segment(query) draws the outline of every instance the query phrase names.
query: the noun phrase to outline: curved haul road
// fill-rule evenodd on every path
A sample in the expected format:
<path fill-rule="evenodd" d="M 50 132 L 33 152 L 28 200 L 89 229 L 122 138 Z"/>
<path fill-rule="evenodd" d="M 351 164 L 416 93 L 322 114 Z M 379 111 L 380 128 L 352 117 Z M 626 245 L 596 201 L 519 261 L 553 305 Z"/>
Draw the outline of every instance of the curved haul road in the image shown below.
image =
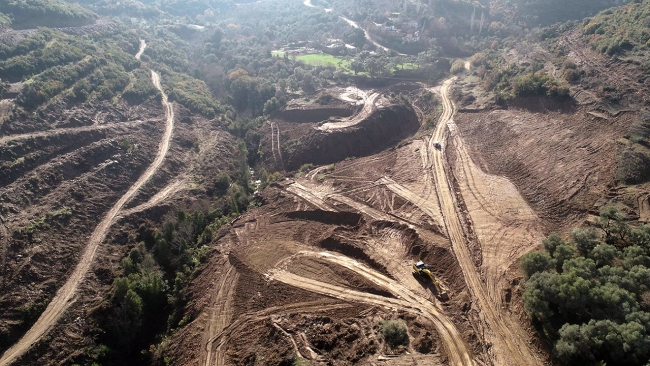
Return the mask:
<path fill-rule="evenodd" d="M 153 175 L 161 165 L 169 148 L 173 128 L 174 113 L 172 104 L 168 102 L 167 96 L 162 89 L 159 74 L 152 70 L 151 73 L 153 85 L 162 93 L 162 103 L 165 109 L 166 121 L 166 127 L 155 159 L 143 174 L 113 206 L 93 232 L 81 258 L 76 268 L 64 285 L 60 289 L 36 322 L 19 341 L 4 353 L 0 359 L 0 366 L 9 365 L 26 352 L 48 332 L 72 303 L 79 285 L 83 280 L 93 262 L 97 249 L 106 236 L 109 229 L 126 203 L 130 201 L 138 191 Z M 143 41 L 138 56 L 142 54 L 145 45 Z"/>
<path fill-rule="evenodd" d="M 453 123 L 454 106 L 449 97 L 449 89 L 457 77 L 454 77 L 445 81 L 441 89 L 441 94 L 444 110 L 435 131 L 428 143 L 427 155 L 423 156 L 426 170 L 433 172 L 437 192 L 442 212 L 454 253 L 462 270 L 464 278 L 471 292 L 478 302 L 481 314 L 490 330 L 494 344 L 494 352 L 497 358 L 496 364 L 505 365 L 527 365 L 540 364 L 539 360 L 535 357 L 526 341 L 527 338 L 519 326 L 509 316 L 498 309 L 490 298 L 476 269 L 467 246 L 462 225 L 458 217 L 452 189 L 446 174 L 443 151 L 435 148 L 435 142 L 443 142 L 449 124 Z"/>
<path fill-rule="evenodd" d="M 451 365 L 473 365 L 471 357 L 466 344 L 458 331 L 450 320 L 438 311 L 432 303 L 413 293 L 405 287 L 367 266 L 347 257 L 327 252 L 319 252 L 303 251 L 281 261 L 271 273 L 271 278 L 289 285 L 320 294 L 346 301 L 362 303 L 402 310 L 414 314 L 423 316 L 434 325 L 444 344 Z M 358 291 L 335 285 L 302 277 L 286 271 L 287 264 L 294 259 L 303 256 L 323 259 L 344 267 L 355 272 L 370 281 L 384 288 L 397 298 L 390 298 Z"/>

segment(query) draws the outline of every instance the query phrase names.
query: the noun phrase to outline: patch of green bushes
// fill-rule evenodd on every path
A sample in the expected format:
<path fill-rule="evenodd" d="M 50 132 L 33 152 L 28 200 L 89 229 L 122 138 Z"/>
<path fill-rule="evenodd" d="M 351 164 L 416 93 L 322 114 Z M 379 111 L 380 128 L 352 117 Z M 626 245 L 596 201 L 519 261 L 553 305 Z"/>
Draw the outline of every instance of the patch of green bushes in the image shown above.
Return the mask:
<path fill-rule="evenodd" d="M 58 0 L 0 0 L 0 10 L 5 14 L 9 15 L 13 19 L 12 26 L 16 28 L 36 28 L 37 26 L 50 27 L 68 27 L 79 26 L 90 23 L 97 17 L 94 13 L 76 4 Z"/>
<path fill-rule="evenodd" d="M 114 279 L 112 294 L 109 300 L 93 312 L 92 316 L 97 322 L 98 347 L 105 350 L 101 352 L 89 352 L 86 356 L 91 361 L 97 361 L 103 364 L 120 364 L 151 363 L 151 357 L 156 357 L 157 348 L 149 345 L 157 343 L 160 337 L 170 334 L 173 330 L 191 320 L 183 317 L 186 301 L 185 290 L 194 271 L 207 260 L 208 246 L 222 225 L 232 220 L 233 216 L 225 215 L 219 210 L 207 212 L 197 211 L 190 213 L 181 210 L 177 212 L 175 217 L 167 221 L 159 228 L 143 225 L 138 229 L 137 243 L 120 262 L 121 275 Z"/>
<path fill-rule="evenodd" d="M 381 323 L 380 327 L 380 331 L 383 337 L 387 344 L 390 348 L 394 348 L 408 344 L 408 334 L 406 325 L 403 321 L 397 320 L 386 320 Z"/>
<path fill-rule="evenodd" d="M 625 54 L 631 51 L 647 55 L 650 38 L 650 0 L 645 0 L 641 1 L 639 0 L 625 6 L 617 8 L 605 10 L 592 18 L 584 19 L 582 26 L 583 34 L 594 48 L 600 52 L 610 56 L 621 55 Z"/>
<path fill-rule="evenodd" d="M 650 111 L 644 110 L 639 115 L 635 121 L 630 127 L 628 135 L 629 139 L 626 143 L 619 146 L 616 157 L 616 166 L 615 177 L 617 181 L 626 184 L 639 184 L 650 180 Z"/>
<path fill-rule="evenodd" d="M 133 72 L 133 82 L 123 91 L 122 97 L 133 104 L 139 104 L 152 97 L 160 95 L 160 93 L 151 80 L 151 75 L 149 71 L 140 69 Z"/>
<path fill-rule="evenodd" d="M 202 81 L 191 77 L 185 74 L 176 72 L 167 69 L 163 74 L 162 81 L 170 101 L 176 101 L 188 108 L 193 112 L 204 115 L 209 118 L 213 118 L 219 114 L 225 112 L 225 109 L 215 100 L 206 84 Z"/>
<path fill-rule="evenodd" d="M 627 224 L 625 216 L 614 208 L 608 207 L 601 212 L 595 227 L 586 227 L 571 231 L 568 242 L 554 234 L 543 240 L 544 250 L 530 252 L 521 258 L 521 266 L 527 278 L 523 298 L 526 311 L 544 339 L 550 343 L 557 358 L 565 365 L 588 364 L 606 364 L 645 365 L 650 359 L 650 279 L 650 227 L 644 225 L 634 229 Z"/>
<path fill-rule="evenodd" d="M 562 97 L 566 97 L 569 95 L 569 91 L 568 87 L 561 85 L 553 78 L 545 74 L 539 72 L 536 73 L 525 75 L 516 79 L 513 89 L 515 96 L 539 96 Z"/>
<path fill-rule="evenodd" d="M 457 74 L 465 70 L 465 63 L 463 60 L 457 59 L 459 60 L 456 60 L 452 63 L 450 71 L 453 74 Z"/>

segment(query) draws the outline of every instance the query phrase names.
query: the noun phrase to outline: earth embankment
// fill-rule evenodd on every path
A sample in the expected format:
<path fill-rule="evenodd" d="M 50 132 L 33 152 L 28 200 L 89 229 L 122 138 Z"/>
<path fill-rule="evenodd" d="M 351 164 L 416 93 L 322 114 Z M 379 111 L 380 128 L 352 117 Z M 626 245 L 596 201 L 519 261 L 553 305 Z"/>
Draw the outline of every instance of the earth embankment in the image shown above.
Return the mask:
<path fill-rule="evenodd" d="M 299 123 L 311 123 L 324 121 L 332 117 L 349 117 L 353 115 L 355 111 L 355 108 L 348 105 L 342 104 L 335 106 L 314 107 L 290 108 L 286 109 L 277 113 L 276 117 L 280 118 L 288 122 Z"/>
<path fill-rule="evenodd" d="M 315 130 L 300 139 L 298 147 L 286 155 L 286 169 L 293 170 L 299 168 L 302 164 L 310 163 L 319 165 L 332 163 L 343 160 L 348 157 L 357 157 L 370 155 L 393 145 L 405 137 L 416 132 L 420 125 L 416 113 L 410 106 L 392 105 L 373 112 L 365 119 L 352 127 L 329 131 L 319 131 Z"/>

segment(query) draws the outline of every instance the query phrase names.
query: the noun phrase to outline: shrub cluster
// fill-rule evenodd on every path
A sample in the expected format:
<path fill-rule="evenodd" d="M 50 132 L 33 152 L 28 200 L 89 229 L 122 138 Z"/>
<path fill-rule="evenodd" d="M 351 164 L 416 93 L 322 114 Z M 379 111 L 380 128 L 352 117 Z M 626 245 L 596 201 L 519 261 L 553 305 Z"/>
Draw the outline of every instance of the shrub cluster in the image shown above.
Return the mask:
<path fill-rule="evenodd" d="M 527 254 L 521 259 L 521 266 L 528 278 L 525 284 L 524 301 L 526 311 L 538 327 L 542 336 L 552 344 L 554 353 L 563 364 L 606 364 L 645 365 L 650 359 L 650 227 L 630 228 L 626 222 L 626 218 L 611 206 L 602 211 L 598 220 L 598 228 L 583 228 L 572 230 L 568 243 L 555 233 L 543 241 L 545 251 L 534 251 Z"/>
<path fill-rule="evenodd" d="M 408 340 L 408 336 L 406 324 L 402 321 L 396 320 L 387 320 L 382 322 L 380 326 L 380 330 L 386 342 L 391 348 L 395 348 L 399 346 L 407 344 Z"/>

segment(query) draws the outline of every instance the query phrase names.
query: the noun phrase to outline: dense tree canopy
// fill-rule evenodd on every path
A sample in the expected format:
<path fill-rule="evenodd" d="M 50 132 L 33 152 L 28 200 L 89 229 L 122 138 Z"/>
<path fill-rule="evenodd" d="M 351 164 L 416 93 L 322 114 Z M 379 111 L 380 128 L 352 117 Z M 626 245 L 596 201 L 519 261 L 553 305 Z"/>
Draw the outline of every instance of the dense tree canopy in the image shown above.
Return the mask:
<path fill-rule="evenodd" d="M 644 225 L 633 230 L 627 225 L 624 216 L 611 206 L 602 211 L 596 228 L 584 228 L 572 230 L 567 243 L 555 233 L 543 241 L 545 252 L 529 252 L 521 260 L 521 266 L 528 279 L 525 285 L 524 302 L 527 313 L 532 317 L 546 339 L 552 344 L 555 355 L 566 365 L 605 363 L 610 364 L 645 365 L 650 358 L 650 227 Z"/>
<path fill-rule="evenodd" d="M 9 15 L 13 20 L 13 26 L 20 28 L 35 28 L 39 26 L 54 27 L 65 27 L 78 26 L 92 22 L 96 17 L 94 13 L 78 5 L 58 0 L 0 0 L 0 12 Z"/>

